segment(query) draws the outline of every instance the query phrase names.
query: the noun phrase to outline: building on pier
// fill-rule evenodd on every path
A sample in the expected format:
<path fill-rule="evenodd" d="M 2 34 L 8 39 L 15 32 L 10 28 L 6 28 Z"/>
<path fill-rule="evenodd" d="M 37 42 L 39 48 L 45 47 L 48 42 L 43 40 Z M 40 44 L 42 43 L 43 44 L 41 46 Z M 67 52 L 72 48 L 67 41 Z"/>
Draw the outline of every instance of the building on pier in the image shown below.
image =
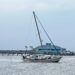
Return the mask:
<path fill-rule="evenodd" d="M 39 53 L 46 53 L 59 54 L 66 54 L 66 49 L 65 48 L 61 48 L 61 47 L 55 45 L 51 45 L 51 43 L 46 43 L 46 45 L 39 46 L 35 48 L 36 52 Z"/>

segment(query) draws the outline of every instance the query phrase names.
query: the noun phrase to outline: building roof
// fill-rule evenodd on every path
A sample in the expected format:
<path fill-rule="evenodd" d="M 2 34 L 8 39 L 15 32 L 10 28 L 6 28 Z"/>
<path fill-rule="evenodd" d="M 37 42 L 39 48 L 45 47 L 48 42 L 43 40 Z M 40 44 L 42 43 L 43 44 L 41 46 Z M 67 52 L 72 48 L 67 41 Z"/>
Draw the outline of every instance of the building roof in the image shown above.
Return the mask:
<path fill-rule="evenodd" d="M 58 49 L 62 49 L 60 50 L 64 49 L 67 50 L 65 48 L 61 48 L 61 47 L 54 45 L 49 44 L 51 43 L 46 43 L 46 45 L 42 45 L 42 48 L 41 46 L 35 47 L 40 49 L 44 48 L 42 49 L 56 49 L 54 48 Z"/>

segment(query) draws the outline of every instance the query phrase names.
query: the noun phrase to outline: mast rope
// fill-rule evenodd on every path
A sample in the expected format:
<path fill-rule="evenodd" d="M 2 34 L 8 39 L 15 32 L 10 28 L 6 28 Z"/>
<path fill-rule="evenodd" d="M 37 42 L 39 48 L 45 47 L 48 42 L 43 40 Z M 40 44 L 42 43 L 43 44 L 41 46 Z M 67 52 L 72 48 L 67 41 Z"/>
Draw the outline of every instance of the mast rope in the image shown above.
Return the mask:
<path fill-rule="evenodd" d="M 47 32 L 43 26 L 43 25 L 37 16 L 35 15 L 37 19 L 44 31 L 49 40 L 54 47 L 56 50 L 56 48 L 50 37 Z"/>

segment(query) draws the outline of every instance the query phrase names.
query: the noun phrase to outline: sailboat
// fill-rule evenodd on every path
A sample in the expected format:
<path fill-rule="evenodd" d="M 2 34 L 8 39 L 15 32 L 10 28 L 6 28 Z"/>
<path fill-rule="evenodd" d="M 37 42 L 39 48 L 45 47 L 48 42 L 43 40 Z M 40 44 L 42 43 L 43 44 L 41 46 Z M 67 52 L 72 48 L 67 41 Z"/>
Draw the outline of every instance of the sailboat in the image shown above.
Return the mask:
<path fill-rule="evenodd" d="M 25 62 L 59 62 L 62 57 L 57 55 L 50 55 L 39 53 L 41 54 L 37 54 L 27 55 L 23 55 L 22 57 Z M 34 11 L 33 10 L 33 14 L 36 26 L 39 38 L 41 47 L 42 50 L 43 48 L 42 39 L 41 38 L 38 25 L 37 21 L 36 17 L 37 19 L 37 17 Z M 53 43 L 50 38 L 48 34 L 44 28 L 43 25 L 42 27 L 46 34 L 48 38 L 53 45 L 55 49 L 56 49 L 55 45 Z M 39 22 L 40 22 L 40 21 L 39 20 Z"/>

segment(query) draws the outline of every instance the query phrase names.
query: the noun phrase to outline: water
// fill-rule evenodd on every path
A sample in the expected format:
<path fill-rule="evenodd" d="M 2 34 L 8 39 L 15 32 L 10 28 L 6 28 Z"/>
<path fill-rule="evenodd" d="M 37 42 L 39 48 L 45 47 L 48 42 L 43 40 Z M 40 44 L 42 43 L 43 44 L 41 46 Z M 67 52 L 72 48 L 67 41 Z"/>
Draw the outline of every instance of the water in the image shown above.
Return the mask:
<path fill-rule="evenodd" d="M 23 62 L 22 57 L 20 56 L 15 56 L 17 55 L 13 56 L 9 55 L 11 56 L 4 55 L 6 56 L 1 56 L 0 54 L 0 75 L 75 75 L 75 56 L 64 56 L 59 63 L 27 63 Z"/>

